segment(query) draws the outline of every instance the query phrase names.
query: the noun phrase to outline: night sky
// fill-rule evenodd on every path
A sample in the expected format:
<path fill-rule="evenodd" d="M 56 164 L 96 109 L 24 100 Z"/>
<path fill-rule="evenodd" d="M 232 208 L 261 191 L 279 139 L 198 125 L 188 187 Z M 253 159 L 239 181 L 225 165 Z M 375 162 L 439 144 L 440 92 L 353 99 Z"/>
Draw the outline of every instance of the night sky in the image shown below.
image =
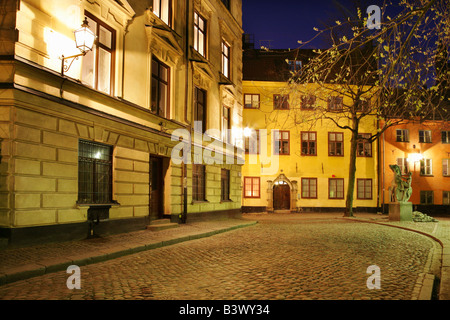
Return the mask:
<path fill-rule="evenodd" d="M 243 20 L 243 28 L 245 33 L 254 35 L 255 48 L 259 48 L 260 44 L 267 47 L 269 43 L 263 40 L 271 40 L 271 49 L 294 49 L 300 46 L 298 40 L 305 42 L 313 38 L 316 34 L 312 27 L 324 28 L 324 24 L 333 25 L 339 16 L 342 22 L 344 14 L 338 8 L 337 2 L 344 5 L 349 8 L 356 8 L 355 3 L 359 2 L 364 15 L 367 7 L 370 4 L 380 5 L 382 1 L 376 0 L 367 1 L 347 0 L 342 1 L 324 0 L 242 0 Z M 322 40 L 316 40 L 312 44 L 303 48 L 323 48 L 324 44 Z M 355 13 L 357 9 L 353 9 Z"/>

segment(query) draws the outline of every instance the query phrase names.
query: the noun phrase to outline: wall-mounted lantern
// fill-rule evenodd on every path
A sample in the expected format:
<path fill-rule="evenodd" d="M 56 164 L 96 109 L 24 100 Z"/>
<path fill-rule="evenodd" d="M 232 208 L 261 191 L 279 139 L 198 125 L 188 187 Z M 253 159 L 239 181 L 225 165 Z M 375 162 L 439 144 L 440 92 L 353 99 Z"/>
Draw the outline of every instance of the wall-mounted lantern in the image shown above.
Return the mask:
<path fill-rule="evenodd" d="M 96 38 L 95 34 L 89 29 L 87 18 L 85 16 L 83 23 L 80 28 L 74 31 L 76 46 L 80 51 L 80 54 L 74 55 L 67 57 L 62 56 L 61 75 L 63 76 L 65 71 L 66 73 L 70 68 L 75 59 L 78 59 L 78 57 L 86 55 L 87 52 L 93 49 L 94 42 Z M 66 60 L 67 60 L 72 59 L 69 65 Z"/>

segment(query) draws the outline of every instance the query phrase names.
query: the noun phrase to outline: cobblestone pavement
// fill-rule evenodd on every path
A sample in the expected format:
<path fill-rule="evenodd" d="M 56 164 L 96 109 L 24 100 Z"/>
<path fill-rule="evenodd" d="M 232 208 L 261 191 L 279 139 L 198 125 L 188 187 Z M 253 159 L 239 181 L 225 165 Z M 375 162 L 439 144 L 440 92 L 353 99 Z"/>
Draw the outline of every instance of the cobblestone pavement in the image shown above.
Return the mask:
<path fill-rule="evenodd" d="M 142 252 L 100 263 L 81 267 L 81 289 L 68 290 L 66 284 L 69 275 L 65 272 L 58 272 L 12 283 L 0 287 L 0 299 L 7 300 L 32 299 L 70 299 L 75 300 L 134 299 L 155 299 L 236 300 L 259 299 L 271 300 L 278 299 L 296 300 L 307 299 L 385 299 L 406 300 L 417 299 L 418 279 L 421 274 L 430 272 L 432 256 L 436 247 L 435 242 L 420 234 L 376 224 L 356 222 L 344 219 L 301 219 L 291 215 L 261 216 L 254 215 L 249 218 L 258 220 L 258 224 L 242 229 Z M 366 282 L 369 276 L 366 269 L 372 265 L 379 266 L 381 273 L 381 289 L 368 290 Z"/>

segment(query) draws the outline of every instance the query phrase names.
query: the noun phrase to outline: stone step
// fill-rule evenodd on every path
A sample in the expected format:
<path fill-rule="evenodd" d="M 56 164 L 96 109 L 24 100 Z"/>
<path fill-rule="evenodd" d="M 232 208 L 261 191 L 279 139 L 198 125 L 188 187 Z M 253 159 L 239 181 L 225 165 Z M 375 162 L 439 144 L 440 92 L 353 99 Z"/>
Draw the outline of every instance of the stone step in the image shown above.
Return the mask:
<path fill-rule="evenodd" d="M 164 230 L 167 229 L 180 227 L 178 223 L 172 223 L 171 224 L 170 219 L 159 219 L 157 220 L 151 221 L 149 225 L 147 226 L 147 230 L 156 231 Z"/>

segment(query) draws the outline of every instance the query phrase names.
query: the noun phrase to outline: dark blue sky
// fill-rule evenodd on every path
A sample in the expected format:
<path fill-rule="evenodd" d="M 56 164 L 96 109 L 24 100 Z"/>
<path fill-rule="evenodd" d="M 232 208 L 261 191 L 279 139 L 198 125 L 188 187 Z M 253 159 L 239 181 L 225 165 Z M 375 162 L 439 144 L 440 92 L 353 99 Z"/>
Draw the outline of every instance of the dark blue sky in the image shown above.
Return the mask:
<path fill-rule="evenodd" d="M 265 40 L 272 40 L 271 45 L 271 49 L 293 49 L 299 47 L 298 40 L 307 41 L 313 38 L 316 33 L 313 29 L 313 27 L 323 28 L 323 23 L 334 23 L 338 16 L 342 22 L 344 14 L 339 12 L 336 2 L 343 4 L 347 7 L 352 8 L 356 8 L 355 3 L 361 2 L 362 13 L 364 14 L 368 5 L 372 4 L 379 5 L 383 1 L 377 0 L 368 1 L 360 0 L 347 0 L 341 1 L 323 0 L 242 0 L 243 20 L 243 27 L 245 33 L 253 34 L 255 39 L 255 48 L 259 47 L 260 41 Z M 313 43 L 313 47 L 323 47 L 320 40 Z M 262 44 L 267 46 L 267 42 Z"/>

